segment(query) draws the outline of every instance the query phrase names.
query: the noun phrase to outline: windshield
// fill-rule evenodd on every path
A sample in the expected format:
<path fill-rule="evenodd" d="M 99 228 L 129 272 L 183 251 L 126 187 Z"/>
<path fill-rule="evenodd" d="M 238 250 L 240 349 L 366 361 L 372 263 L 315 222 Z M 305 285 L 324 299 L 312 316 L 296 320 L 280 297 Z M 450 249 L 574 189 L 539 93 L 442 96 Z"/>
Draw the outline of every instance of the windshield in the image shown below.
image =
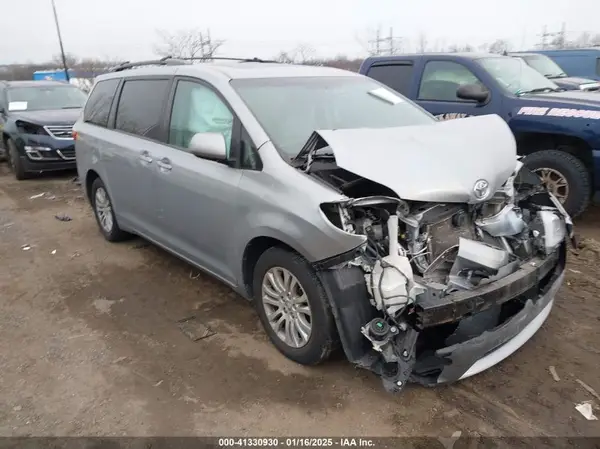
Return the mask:
<path fill-rule="evenodd" d="M 551 78 L 555 78 L 566 77 L 567 75 L 560 66 L 547 56 L 541 55 L 530 55 L 521 57 L 527 62 L 527 64 L 546 77 Z"/>
<path fill-rule="evenodd" d="M 7 90 L 8 107 L 9 111 L 27 111 L 42 110 L 59 109 L 82 108 L 87 98 L 85 94 L 79 89 L 70 85 L 60 86 L 49 86 L 24 87 L 14 87 Z"/>
<path fill-rule="evenodd" d="M 296 156 L 315 130 L 362 128 L 381 128 L 436 123 L 435 119 L 430 115 L 393 91 L 366 77 L 345 76 L 347 77 L 315 77 L 248 79 L 233 80 L 231 84 L 255 116 L 282 155 L 290 159 Z"/>
<path fill-rule="evenodd" d="M 479 64 L 492 76 L 493 76 L 504 89 L 513 94 L 520 95 L 525 93 L 536 92 L 553 91 L 561 89 L 555 83 L 545 77 L 540 73 L 527 65 L 524 61 L 519 58 L 503 57 L 492 57 L 488 58 L 483 58 L 478 60 Z"/>

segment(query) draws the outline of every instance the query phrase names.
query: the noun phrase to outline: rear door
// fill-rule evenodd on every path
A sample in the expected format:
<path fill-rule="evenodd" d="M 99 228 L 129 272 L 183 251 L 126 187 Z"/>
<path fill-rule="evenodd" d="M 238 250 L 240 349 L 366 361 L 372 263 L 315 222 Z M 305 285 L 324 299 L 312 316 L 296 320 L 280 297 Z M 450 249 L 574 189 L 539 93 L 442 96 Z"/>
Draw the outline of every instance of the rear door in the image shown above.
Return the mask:
<path fill-rule="evenodd" d="M 126 78 L 122 84 L 114 119 L 114 128 L 104 156 L 109 190 L 117 213 L 130 227 L 150 238 L 156 238 L 158 232 L 157 203 L 152 194 L 153 177 L 157 174 L 156 163 L 160 155 L 160 150 L 166 139 L 163 116 L 165 111 L 173 77 L 161 77 L 144 77 Z"/>
<path fill-rule="evenodd" d="M 169 103 L 171 107 L 167 113 L 168 143 L 152 153 L 156 163 L 153 168 L 156 173 L 152 196 L 157 202 L 160 225 L 159 241 L 173 249 L 180 255 L 229 283 L 235 283 L 234 275 L 227 262 L 228 243 L 235 228 L 244 224 L 236 222 L 238 188 L 242 175 L 238 154 L 241 124 L 227 103 L 213 87 L 194 78 L 179 77 L 176 81 Z M 216 132 L 223 134 L 228 148 L 230 159 L 229 164 L 200 158 L 188 152 L 188 145 L 195 133 Z"/>
<path fill-rule="evenodd" d="M 492 95 L 484 105 L 471 100 L 458 99 L 456 92 L 461 85 L 474 84 L 479 84 L 491 91 L 466 65 L 456 61 L 444 60 L 428 60 L 425 64 L 419 84 L 416 99 L 418 104 L 441 120 L 460 118 L 494 113 L 494 107 L 493 103 L 495 99 Z"/>

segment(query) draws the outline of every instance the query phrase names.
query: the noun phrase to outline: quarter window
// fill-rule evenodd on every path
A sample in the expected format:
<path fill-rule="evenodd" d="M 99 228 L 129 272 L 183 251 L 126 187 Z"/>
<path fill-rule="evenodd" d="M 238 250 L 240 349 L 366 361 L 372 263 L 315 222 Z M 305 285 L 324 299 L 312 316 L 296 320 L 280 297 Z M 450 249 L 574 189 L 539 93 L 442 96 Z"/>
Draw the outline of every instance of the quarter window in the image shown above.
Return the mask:
<path fill-rule="evenodd" d="M 115 127 L 120 130 L 141 136 L 156 140 L 161 140 L 161 126 L 163 109 L 166 101 L 169 89 L 170 81 L 162 79 L 141 79 L 139 80 L 128 80 L 124 83 L 117 110 Z"/>
<path fill-rule="evenodd" d="M 111 105 L 119 83 L 119 79 L 111 79 L 97 82 L 90 95 L 86 103 L 84 110 L 84 121 L 100 126 L 105 127 L 107 126 Z"/>
<path fill-rule="evenodd" d="M 479 84 L 483 86 L 477 77 L 467 68 L 461 64 L 449 61 L 432 61 L 427 63 L 422 77 L 418 96 L 419 100 L 448 101 L 456 101 L 465 102 L 456 96 L 456 91 L 460 86 L 468 84 Z"/>
<path fill-rule="evenodd" d="M 169 143 L 186 149 L 195 133 L 219 133 L 224 136 L 229 157 L 233 126 L 233 115 L 227 106 L 213 90 L 202 84 L 189 81 L 179 81 L 176 89 L 170 121 L 169 136 Z"/>

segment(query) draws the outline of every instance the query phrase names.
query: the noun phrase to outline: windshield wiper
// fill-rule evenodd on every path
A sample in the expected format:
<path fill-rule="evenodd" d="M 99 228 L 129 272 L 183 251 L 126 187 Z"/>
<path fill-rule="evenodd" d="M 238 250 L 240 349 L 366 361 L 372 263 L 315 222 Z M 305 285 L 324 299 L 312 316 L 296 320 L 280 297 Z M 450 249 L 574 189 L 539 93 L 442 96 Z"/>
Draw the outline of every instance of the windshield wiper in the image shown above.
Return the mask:
<path fill-rule="evenodd" d="M 81 109 L 81 106 L 64 106 L 66 107 L 61 107 L 61 109 Z"/>
<path fill-rule="evenodd" d="M 549 92 L 558 92 L 563 90 L 559 88 L 547 87 L 539 87 L 541 88 L 537 88 L 526 91 L 522 91 L 520 90 L 516 92 L 516 95 L 521 96 L 519 95 L 528 94 L 538 93 Z"/>

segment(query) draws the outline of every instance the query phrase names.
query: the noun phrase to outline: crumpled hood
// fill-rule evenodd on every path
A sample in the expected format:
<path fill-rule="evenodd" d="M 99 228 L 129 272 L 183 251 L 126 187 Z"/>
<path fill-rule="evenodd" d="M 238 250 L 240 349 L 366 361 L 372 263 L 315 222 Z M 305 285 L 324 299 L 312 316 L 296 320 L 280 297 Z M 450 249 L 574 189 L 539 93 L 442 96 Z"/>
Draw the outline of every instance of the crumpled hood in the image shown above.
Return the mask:
<path fill-rule="evenodd" d="M 9 112 L 16 119 L 20 119 L 40 125 L 73 125 L 77 120 L 81 114 L 83 108 L 72 108 L 68 109 L 37 110 L 33 111 L 21 111 Z"/>
<path fill-rule="evenodd" d="M 488 115 L 434 123 L 426 125 L 376 129 L 371 128 L 338 130 L 322 130 L 316 131 L 328 144 L 334 154 L 337 166 L 390 188 L 402 199 L 416 201 L 457 202 L 477 202 L 487 200 L 504 183 L 516 168 L 516 142 L 510 129 L 498 115 Z M 474 185 L 484 179 L 489 185 L 489 193 L 479 200 L 474 194 Z"/>

